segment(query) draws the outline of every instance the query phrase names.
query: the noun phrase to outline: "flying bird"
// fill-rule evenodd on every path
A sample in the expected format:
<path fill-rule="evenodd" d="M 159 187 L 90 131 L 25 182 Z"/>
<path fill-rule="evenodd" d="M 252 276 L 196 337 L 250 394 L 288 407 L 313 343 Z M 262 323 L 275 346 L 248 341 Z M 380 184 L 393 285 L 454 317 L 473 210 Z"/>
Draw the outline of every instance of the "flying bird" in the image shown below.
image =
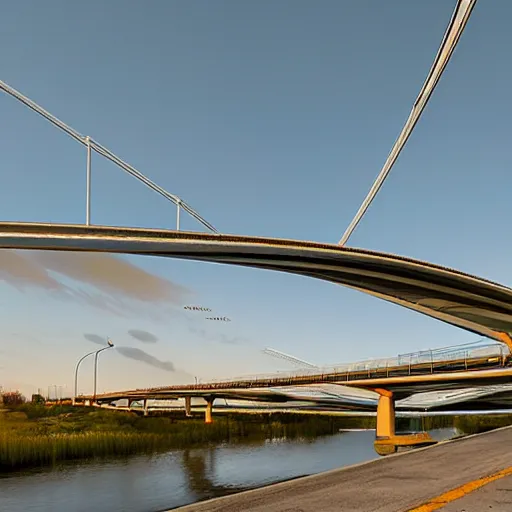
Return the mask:
<path fill-rule="evenodd" d="M 183 307 L 185 308 L 183 309 L 194 311 L 211 312 L 212 310 L 211 308 L 200 306 L 194 306 L 188 305 Z"/>
<path fill-rule="evenodd" d="M 231 319 L 225 316 L 223 317 L 206 317 L 206 320 L 214 321 L 231 322 Z"/>

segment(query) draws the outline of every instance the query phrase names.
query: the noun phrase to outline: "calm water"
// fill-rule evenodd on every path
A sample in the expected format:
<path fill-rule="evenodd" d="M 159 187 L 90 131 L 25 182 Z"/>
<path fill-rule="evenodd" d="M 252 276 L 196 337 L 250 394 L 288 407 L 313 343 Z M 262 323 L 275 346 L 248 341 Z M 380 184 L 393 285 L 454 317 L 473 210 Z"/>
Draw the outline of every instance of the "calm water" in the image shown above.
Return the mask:
<path fill-rule="evenodd" d="M 154 456 L 141 456 L 123 460 L 67 465 L 56 469 L 20 474 L 0 476 L 0 512 L 62 512 L 66 511 L 83 512 L 109 512 L 113 511 L 132 512 L 158 512 L 194 502 L 256 487 L 278 481 L 319 472 L 377 458 L 373 449 L 374 431 L 342 433 L 309 441 L 305 440 L 275 440 L 174 451 Z M 437 439 L 447 438 L 453 435 L 453 430 L 444 429 L 433 433 Z"/>

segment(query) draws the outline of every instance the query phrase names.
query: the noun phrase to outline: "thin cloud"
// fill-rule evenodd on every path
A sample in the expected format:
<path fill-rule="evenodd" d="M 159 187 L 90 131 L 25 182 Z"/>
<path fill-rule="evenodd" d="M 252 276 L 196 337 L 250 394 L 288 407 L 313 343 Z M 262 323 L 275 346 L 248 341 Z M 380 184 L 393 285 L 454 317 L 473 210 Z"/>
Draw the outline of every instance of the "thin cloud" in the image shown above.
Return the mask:
<path fill-rule="evenodd" d="M 172 310 L 190 293 L 187 289 L 164 278 L 151 274 L 120 258 L 107 254 L 49 251 L 21 251 L 2 249 L 0 253 L 0 279 L 21 291 L 31 287 L 49 292 L 53 298 L 61 300 L 71 300 L 123 317 L 131 317 L 135 314 L 146 316 L 156 321 L 162 321 L 175 312 Z M 59 276 L 75 281 L 76 285 L 72 286 L 69 282 L 60 282 Z M 151 308 L 141 307 L 141 303 L 151 303 Z"/>
<path fill-rule="evenodd" d="M 120 298 L 115 298 L 99 293 L 89 292 L 81 289 L 73 290 L 73 298 L 78 301 L 92 307 L 101 309 L 103 311 L 107 311 L 115 315 L 127 318 L 131 316 L 130 311 L 134 309 Z"/>
<path fill-rule="evenodd" d="M 136 329 L 130 329 L 128 332 L 133 338 L 144 343 L 154 343 L 158 342 L 158 337 L 150 332 L 144 330 Z"/>
<path fill-rule="evenodd" d="M 199 336 L 206 340 L 210 341 L 214 341 L 223 344 L 232 345 L 236 345 L 245 343 L 248 341 L 247 338 L 240 336 L 229 336 L 225 334 L 221 333 L 212 332 L 208 331 L 203 328 L 199 328 L 195 326 L 190 323 L 188 327 L 190 332 Z"/>
<path fill-rule="evenodd" d="M 40 266 L 16 251 L 5 249 L 0 249 L 0 278 L 18 289 L 23 289 L 27 287 L 37 287 L 52 291 L 64 291 L 66 287 L 48 274 L 46 269 Z"/>
<path fill-rule="evenodd" d="M 175 368 L 172 362 L 168 361 L 162 361 L 142 350 L 137 348 L 121 346 L 122 347 L 116 347 L 116 350 L 122 355 L 128 358 L 139 361 L 143 362 L 156 368 L 158 368 L 168 372 L 175 372 Z"/>
<path fill-rule="evenodd" d="M 134 299 L 146 302 L 154 302 L 163 301 L 175 303 L 181 303 L 188 293 L 187 289 L 166 279 L 153 275 L 123 259 L 109 254 L 76 252 L 72 253 L 53 251 L 33 251 L 30 256 L 32 260 L 36 262 L 44 268 L 78 281 L 91 285 L 108 294 L 119 294 Z"/>
<path fill-rule="evenodd" d="M 106 338 L 96 334 L 88 333 L 84 333 L 84 338 L 89 341 L 96 344 L 104 346 L 107 346 L 107 342 Z"/>

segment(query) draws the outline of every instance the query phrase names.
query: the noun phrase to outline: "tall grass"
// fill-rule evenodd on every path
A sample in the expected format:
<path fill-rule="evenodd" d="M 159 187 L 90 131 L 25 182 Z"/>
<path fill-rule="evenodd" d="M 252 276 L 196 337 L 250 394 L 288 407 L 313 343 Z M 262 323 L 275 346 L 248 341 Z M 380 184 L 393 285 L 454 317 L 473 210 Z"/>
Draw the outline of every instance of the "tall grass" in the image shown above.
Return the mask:
<path fill-rule="evenodd" d="M 245 418 L 240 420 L 229 418 L 217 418 L 213 424 L 206 425 L 203 420 L 174 421 L 166 417 L 146 418 L 121 412 L 109 411 L 85 411 L 69 412 L 56 416 L 50 411 L 29 409 L 10 413 L 13 419 L 0 422 L 0 471 L 55 464 L 60 461 L 111 456 L 125 456 L 140 453 L 149 453 L 221 442 L 236 442 L 242 439 L 255 439 L 311 437 L 333 433 L 339 429 L 333 419 L 309 417 L 293 421 L 288 418 L 284 423 L 268 416 L 263 420 Z M 24 417 L 24 421 L 20 420 L 20 414 Z"/>
<path fill-rule="evenodd" d="M 334 434 L 341 428 L 375 428 L 375 417 L 333 417 L 294 415 L 284 414 L 216 417 L 213 424 L 206 425 L 202 419 L 177 420 L 169 417 L 142 417 L 132 413 L 82 408 L 49 407 L 26 405 L 13 409 L 0 411 L 0 472 L 54 464 L 62 461 L 101 457 L 126 456 L 141 453 L 151 453 L 215 443 L 249 440 L 258 441 L 275 438 L 313 438 L 321 435 Z M 476 433 L 512 423 L 512 416 L 493 417 L 473 416 L 469 417 L 454 417 L 424 418 L 422 428 L 427 429 L 454 426 L 467 433 Z"/>
<path fill-rule="evenodd" d="M 453 425 L 465 433 L 470 434 L 474 434 L 484 432 L 505 426 L 512 425 L 512 415 L 483 416 L 462 416 L 453 418 Z"/>
<path fill-rule="evenodd" d="M 149 453 L 190 446 L 216 441 L 223 441 L 229 439 L 229 434 L 222 425 L 216 426 L 210 424 L 207 428 L 190 428 L 183 430 L 174 429 L 173 433 L 163 434 L 132 432 L 92 432 L 65 434 L 35 435 L 17 435 L 10 432 L 0 433 L 0 471 L 6 471 L 19 468 L 54 464 L 59 461 L 112 456 L 125 456 L 140 453 Z"/>
<path fill-rule="evenodd" d="M 59 461 L 113 455 L 127 455 L 156 450 L 166 440 L 155 434 L 129 434 L 105 432 L 99 433 L 65 434 L 38 436 L 20 436 L 5 434 L 0 434 L 0 470 L 7 470 L 31 466 L 53 464 Z"/>

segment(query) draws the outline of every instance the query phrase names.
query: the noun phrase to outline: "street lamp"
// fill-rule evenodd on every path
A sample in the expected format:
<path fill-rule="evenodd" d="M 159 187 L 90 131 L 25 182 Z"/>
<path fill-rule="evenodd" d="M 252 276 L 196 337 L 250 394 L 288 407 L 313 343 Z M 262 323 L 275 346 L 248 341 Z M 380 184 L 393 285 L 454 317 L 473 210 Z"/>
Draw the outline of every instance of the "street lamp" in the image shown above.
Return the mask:
<path fill-rule="evenodd" d="M 83 360 L 89 356 L 95 354 L 94 382 L 94 397 L 96 394 L 96 390 L 97 368 L 97 357 L 100 352 L 114 346 L 113 342 L 107 337 L 107 346 L 97 350 L 91 352 L 86 354 L 81 358 L 79 360 L 76 365 L 75 372 L 74 392 L 73 405 L 76 403 L 77 393 L 78 371 L 80 365 Z"/>
<path fill-rule="evenodd" d="M 94 370 L 94 387 L 93 400 L 94 402 L 96 398 L 97 384 L 97 377 L 98 357 L 99 353 L 110 348 L 113 348 L 114 346 L 113 342 L 108 338 L 107 339 L 107 346 L 103 348 L 96 351 L 95 355 Z"/>

